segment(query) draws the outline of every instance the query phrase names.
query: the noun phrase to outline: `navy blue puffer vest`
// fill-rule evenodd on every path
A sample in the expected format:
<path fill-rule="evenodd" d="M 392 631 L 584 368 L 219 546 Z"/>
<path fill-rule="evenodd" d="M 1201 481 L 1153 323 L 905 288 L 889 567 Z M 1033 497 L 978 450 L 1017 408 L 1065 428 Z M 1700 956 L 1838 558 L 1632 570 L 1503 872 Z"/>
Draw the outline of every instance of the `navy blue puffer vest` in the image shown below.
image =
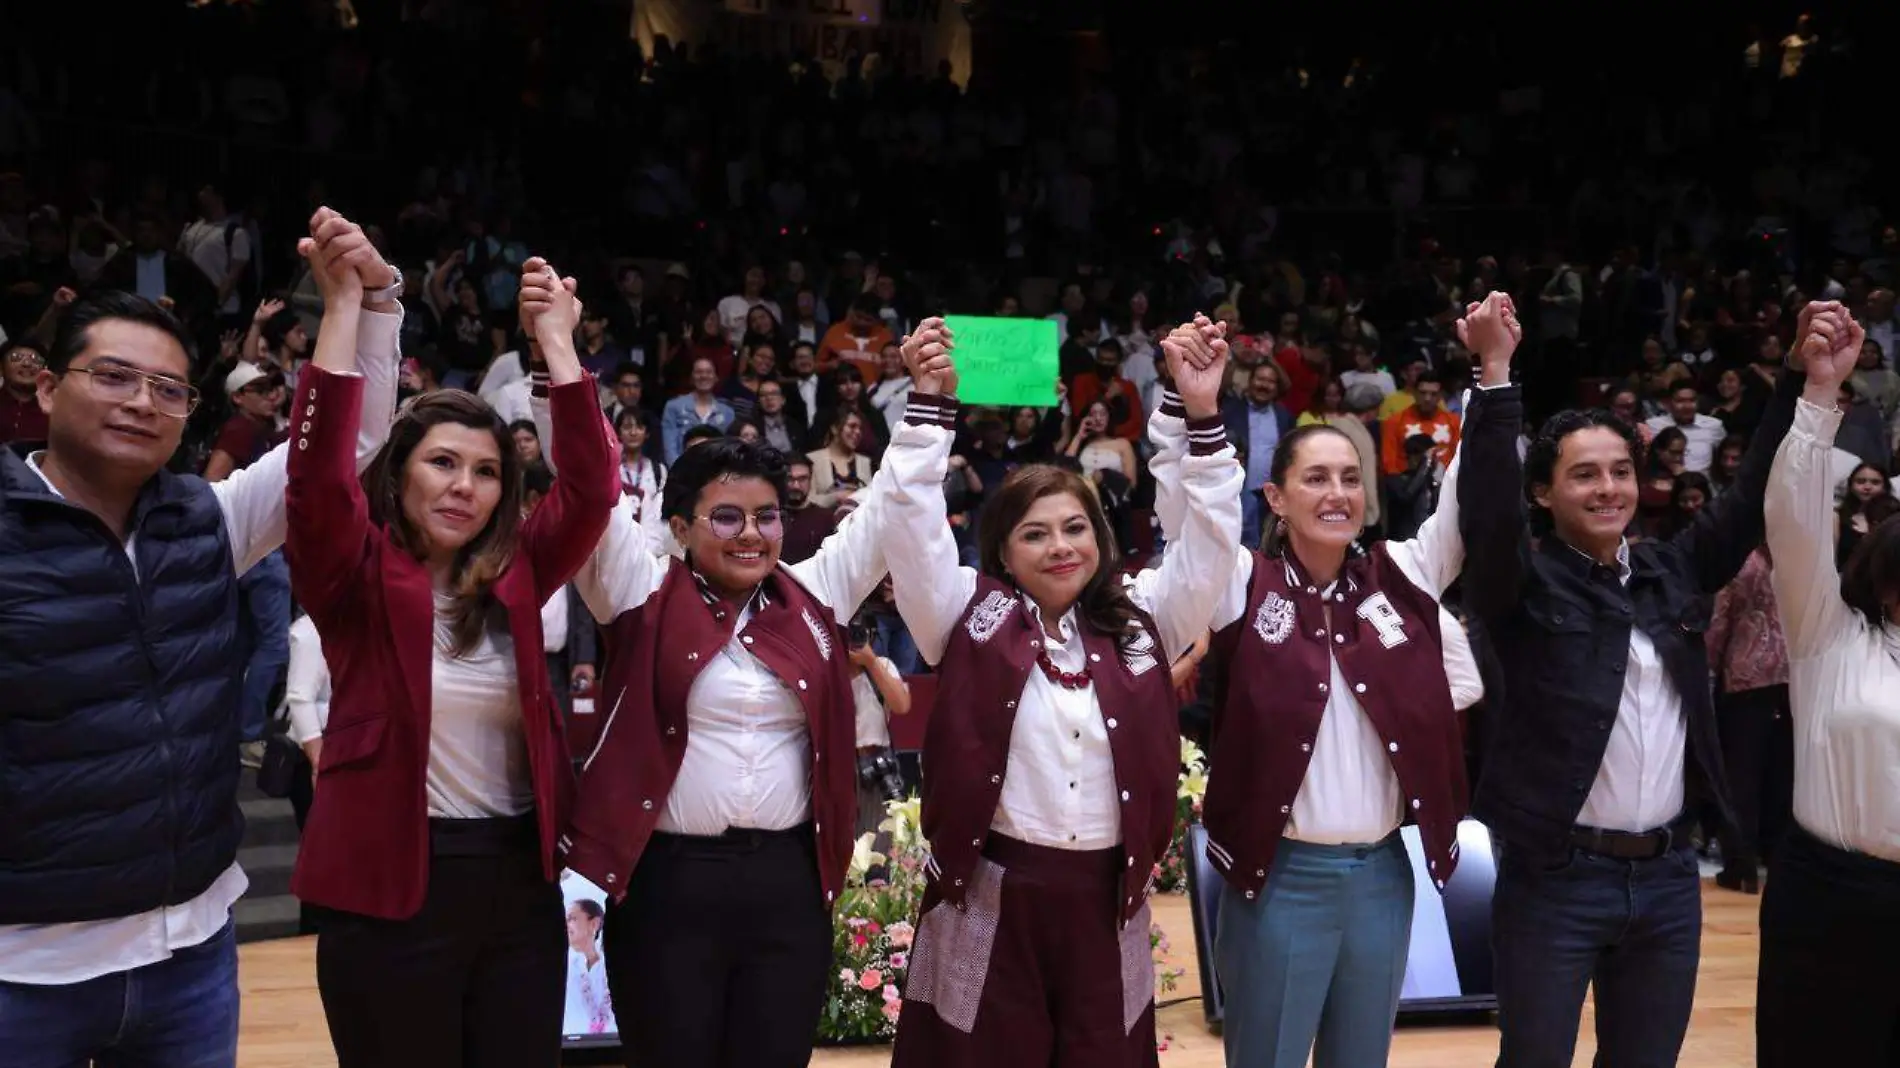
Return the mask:
<path fill-rule="evenodd" d="M 0 450 L 0 924 L 64 923 L 122 917 L 184 902 L 203 892 L 235 859 L 244 824 L 237 803 L 240 693 L 247 655 L 232 553 L 220 504 L 203 480 L 162 472 L 142 491 L 130 529 L 137 564 L 96 516 L 55 496 L 15 449 Z"/>

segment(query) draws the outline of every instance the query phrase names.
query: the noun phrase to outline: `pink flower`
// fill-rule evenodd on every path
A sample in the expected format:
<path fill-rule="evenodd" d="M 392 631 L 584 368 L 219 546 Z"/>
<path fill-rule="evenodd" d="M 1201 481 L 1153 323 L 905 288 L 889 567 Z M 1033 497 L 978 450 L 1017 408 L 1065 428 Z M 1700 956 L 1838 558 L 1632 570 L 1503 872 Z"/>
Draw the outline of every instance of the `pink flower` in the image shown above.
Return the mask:
<path fill-rule="evenodd" d="M 839 978 L 842 983 L 846 985 L 851 985 L 857 983 L 857 975 L 851 968 L 844 968 L 839 973 Z"/>
<path fill-rule="evenodd" d="M 902 952 L 895 952 L 890 955 L 890 963 L 893 968 L 902 970 L 908 967 L 908 955 Z"/>
<path fill-rule="evenodd" d="M 872 968 L 864 971 L 858 980 L 858 986 L 866 992 L 878 990 L 883 984 L 883 976 L 879 970 Z"/>
<path fill-rule="evenodd" d="M 902 1006 L 901 1000 L 889 1001 L 882 1006 L 882 1011 L 887 1020 L 894 1024 L 898 1022 Z"/>
<path fill-rule="evenodd" d="M 898 949 L 907 949 L 912 945 L 914 934 L 914 929 L 911 924 L 901 921 L 892 925 L 888 930 L 888 934 L 892 947 Z"/>
<path fill-rule="evenodd" d="M 853 945 L 858 948 L 862 948 L 868 945 L 868 938 L 861 934 L 853 935 Z"/>
<path fill-rule="evenodd" d="M 881 925 L 874 921 L 869 921 L 868 928 L 869 935 L 875 936 L 881 933 L 882 929 Z"/>
<path fill-rule="evenodd" d="M 900 1000 L 900 995 L 896 986 L 888 984 L 883 988 L 882 995 L 883 999 L 886 1004 Z"/>

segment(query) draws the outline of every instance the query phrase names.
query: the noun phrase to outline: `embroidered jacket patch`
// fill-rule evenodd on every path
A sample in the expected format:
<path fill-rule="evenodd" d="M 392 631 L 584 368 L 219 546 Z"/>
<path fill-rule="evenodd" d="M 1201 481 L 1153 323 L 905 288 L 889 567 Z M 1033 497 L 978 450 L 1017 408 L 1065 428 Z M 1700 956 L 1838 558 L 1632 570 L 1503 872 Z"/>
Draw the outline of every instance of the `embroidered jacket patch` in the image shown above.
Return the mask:
<path fill-rule="evenodd" d="M 1276 645 L 1284 643 L 1291 634 L 1295 623 L 1295 605 L 1275 592 L 1269 592 L 1258 608 L 1253 623 L 1257 632 L 1265 642 Z"/>
<path fill-rule="evenodd" d="M 1001 591 L 992 591 L 970 614 L 965 626 L 972 639 L 979 644 L 986 643 L 998 630 L 1018 604 L 1016 599 Z"/>
<path fill-rule="evenodd" d="M 829 661 L 832 656 L 832 636 L 817 618 L 813 616 L 808 608 L 802 611 L 803 620 L 811 634 L 820 652 L 822 658 Z"/>

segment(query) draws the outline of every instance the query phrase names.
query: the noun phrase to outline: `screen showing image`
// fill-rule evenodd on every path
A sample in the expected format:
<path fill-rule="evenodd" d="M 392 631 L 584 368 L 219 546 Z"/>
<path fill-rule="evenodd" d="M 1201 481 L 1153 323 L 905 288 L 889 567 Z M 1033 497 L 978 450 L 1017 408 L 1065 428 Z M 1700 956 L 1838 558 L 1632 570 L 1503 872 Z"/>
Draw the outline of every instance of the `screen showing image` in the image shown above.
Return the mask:
<path fill-rule="evenodd" d="M 606 895 L 590 881 L 570 871 L 563 871 L 561 881 L 565 908 L 568 949 L 563 1033 L 569 1045 L 618 1042 L 617 1027 L 606 977 L 603 943 L 603 921 Z"/>

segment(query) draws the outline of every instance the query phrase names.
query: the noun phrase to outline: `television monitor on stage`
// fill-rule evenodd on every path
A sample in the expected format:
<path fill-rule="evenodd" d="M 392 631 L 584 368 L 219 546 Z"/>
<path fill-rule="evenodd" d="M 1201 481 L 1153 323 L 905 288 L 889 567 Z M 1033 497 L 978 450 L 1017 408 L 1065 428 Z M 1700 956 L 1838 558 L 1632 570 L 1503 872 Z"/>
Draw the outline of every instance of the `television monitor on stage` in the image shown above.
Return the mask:
<path fill-rule="evenodd" d="M 563 1033 L 566 1048 L 617 1046 L 620 1040 L 606 977 L 603 938 L 603 922 L 606 894 L 590 881 L 570 871 L 563 871 L 560 881 L 566 912 L 566 930 L 568 946 Z"/>
<path fill-rule="evenodd" d="M 1416 827 L 1404 827 L 1401 833 L 1412 862 L 1415 880 L 1415 906 L 1407 968 L 1399 1008 L 1400 1018 L 1426 1013 L 1488 1011 L 1496 1008 L 1489 929 L 1491 897 L 1497 874 L 1489 831 L 1477 821 L 1464 820 L 1459 826 L 1459 863 L 1442 896 L 1428 878 Z M 1188 828 L 1188 881 L 1198 963 L 1202 980 L 1204 1011 L 1210 1026 L 1218 1026 L 1223 1016 L 1223 996 L 1215 969 L 1215 939 L 1218 929 L 1222 876 L 1206 858 L 1206 833 L 1197 823 Z"/>

